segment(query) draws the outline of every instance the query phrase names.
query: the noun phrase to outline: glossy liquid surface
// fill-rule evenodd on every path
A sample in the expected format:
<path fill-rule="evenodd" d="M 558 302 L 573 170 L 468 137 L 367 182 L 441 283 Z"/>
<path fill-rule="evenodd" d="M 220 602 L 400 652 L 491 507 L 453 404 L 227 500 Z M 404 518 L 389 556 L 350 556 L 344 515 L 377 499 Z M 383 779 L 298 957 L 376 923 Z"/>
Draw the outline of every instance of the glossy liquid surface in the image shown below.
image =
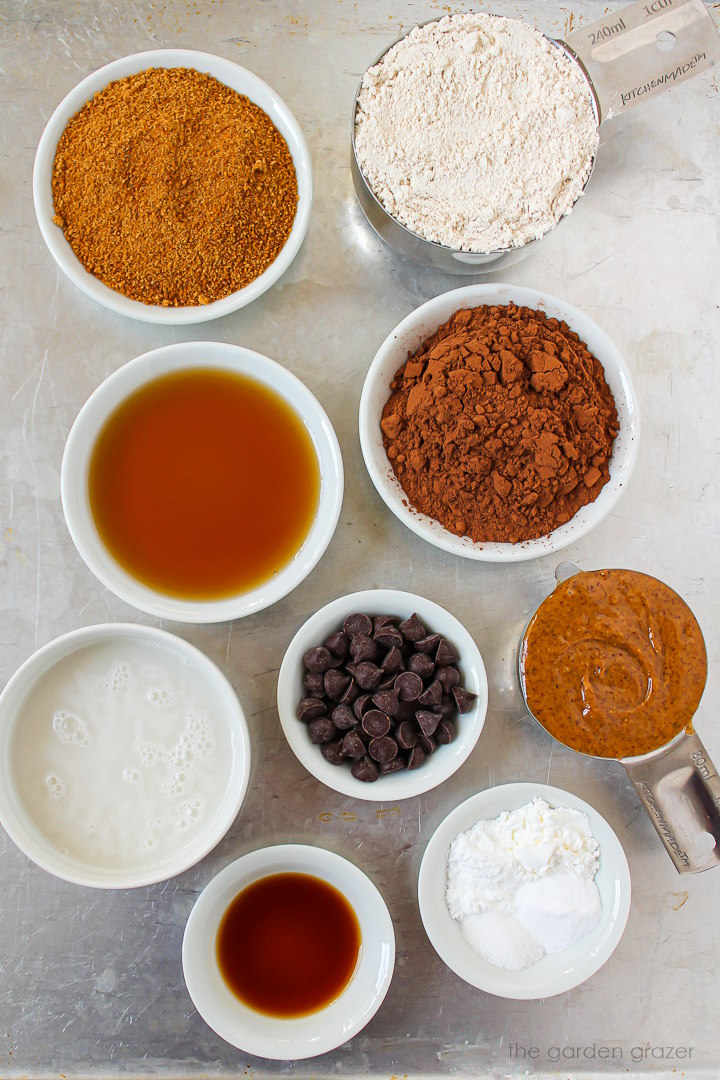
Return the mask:
<path fill-rule="evenodd" d="M 217 813 L 230 783 L 233 749 L 221 699 L 202 671 L 166 645 L 125 641 L 99 642 L 72 652 L 44 673 L 23 703 L 11 744 L 12 768 L 24 808 L 36 826 L 60 852 L 96 868 L 143 870 L 172 858 L 182 844 L 193 843 Z"/>
<path fill-rule="evenodd" d="M 644 754 L 663 746 L 690 724 L 703 692 L 708 667 L 702 633 L 690 609 L 676 593 L 657 579 L 634 571 L 616 569 L 579 573 L 559 584 L 538 609 L 526 631 L 521 650 L 521 673 L 528 707 L 545 729 L 568 747 L 595 756 L 619 758 Z"/>
<path fill-rule="evenodd" d="M 155 379 L 131 395 L 109 418 L 94 447 L 89 468 L 89 496 L 92 515 L 102 541 L 119 564 L 137 580 L 158 591 L 175 597 L 212 600 L 243 593 L 265 582 L 292 560 L 309 532 L 319 501 L 320 473 L 313 443 L 301 420 L 283 398 L 253 378 L 219 369 L 195 367 Z"/>
<path fill-rule="evenodd" d="M 245 1005 L 267 1015 L 278 1017 L 299 1017 L 318 1011 L 335 1000 L 348 984 L 357 964 L 361 942 L 358 920 L 349 902 L 336 888 L 314 876 L 297 873 L 281 873 L 265 877 L 247 887 L 232 902 L 223 916 L 218 932 L 216 946 L 218 964 L 223 978 L 231 990 Z"/>

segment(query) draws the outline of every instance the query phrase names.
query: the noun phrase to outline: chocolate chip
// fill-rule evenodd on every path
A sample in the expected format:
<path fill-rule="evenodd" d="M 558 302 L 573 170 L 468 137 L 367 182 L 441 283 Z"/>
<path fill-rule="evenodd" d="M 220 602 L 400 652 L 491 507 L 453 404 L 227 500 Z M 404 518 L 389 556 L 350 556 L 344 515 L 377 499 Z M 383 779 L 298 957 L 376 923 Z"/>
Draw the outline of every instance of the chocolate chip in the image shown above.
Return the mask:
<path fill-rule="evenodd" d="M 438 725 L 434 734 L 436 742 L 440 745 L 444 745 L 448 744 L 454 739 L 455 733 L 455 729 L 453 723 L 449 719 L 443 718 Z"/>
<path fill-rule="evenodd" d="M 409 657 L 407 664 L 408 670 L 419 675 L 424 679 L 429 679 L 433 674 L 435 667 L 433 660 L 427 654 L 421 653 L 415 653 Z"/>
<path fill-rule="evenodd" d="M 349 651 L 350 641 L 347 635 L 340 631 L 329 636 L 325 642 L 325 646 L 332 655 L 344 659 L 349 655 Z"/>
<path fill-rule="evenodd" d="M 360 690 L 353 676 L 351 677 L 349 683 L 340 700 L 344 704 L 352 704 L 360 694 Z"/>
<path fill-rule="evenodd" d="M 429 654 L 434 653 L 442 640 L 439 634 L 431 634 L 414 643 L 415 649 L 420 652 Z"/>
<path fill-rule="evenodd" d="M 350 645 L 350 652 L 355 662 L 370 661 L 376 660 L 379 656 L 381 651 L 379 646 L 370 636 L 359 634 L 352 638 Z"/>
<path fill-rule="evenodd" d="M 395 689 L 392 690 L 387 689 L 380 690 L 374 694 L 372 700 L 374 705 L 391 717 L 395 716 L 398 710 L 399 702 L 399 692 Z"/>
<path fill-rule="evenodd" d="M 365 713 L 362 719 L 362 727 L 367 734 L 376 739 L 386 735 L 390 731 L 391 723 L 390 718 L 385 713 L 378 709 L 372 709 Z"/>
<path fill-rule="evenodd" d="M 396 723 L 399 723 L 404 720 L 413 719 L 417 706 L 415 701 L 404 701 L 400 700 L 399 702 L 398 709 L 394 718 Z"/>
<path fill-rule="evenodd" d="M 441 682 L 446 692 L 450 692 L 453 687 L 458 685 L 460 681 L 460 676 L 457 668 L 450 666 L 444 666 L 437 668 L 435 674 L 436 679 Z"/>
<path fill-rule="evenodd" d="M 368 745 L 368 753 L 374 760 L 381 763 L 389 761 L 396 757 L 398 753 L 398 743 L 391 737 L 387 735 L 377 738 L 373 738 Z"/>
<path fill-rule="evenodd" d="M 350 684 L 351 680 L 350 676 L 344 674 L 336 669 L 329 669 L 324 676 L 324 687 L 326 695 L 333 701 L 337 702 L 340 701 L 345 691 Z"/>
<path fill-rule="evenodd" d="M 331 742 L 337 737 L 337 730 L 331 720 L 327 717 L 320 717 L 310 721 L 308 725 L 308 731 L 311 741 L 316 744 Z"/>
<path fill-rule="evenodd" d="M 370 694 L 366 693 L 357 697 L 353 703 L 353 712 L 359 721 L 366 710 L 372 707 L 372 699 Z"/>
<path fill-rule="evenodd" d="M 410 751 L 407 763 L 407 767 L 409 770 L 417 768 L 423 764 L 426 759 L 426 754 L 419 744 Z"/>
<path fill-rule="evenodd" d="M 415 642 L 425 637 L 426 631 L 424 626 L 416 613 L 413 613 L 409 618 L 399 624 L 398 628 L 405 639 L 411 642 Z"/>
<path fill-rule="evenodd" d="M 340 704 L 335 707 L 331 714 L 331 718 L 337 729 L 341 731 L 349 730 L 355 726 L 357 719 L 351 707 L 346 704 Z"/>
<path fill-rule="evenodd" d="M 399 692 L 400 699 L 404 701 L 412 701 L 417 699 L 423 691 L 423 684 L 420 676 L 412 672 L 402 672 L 395 678 L 395 687 Z"/>
<path fill-rule="evenodd" d="M 415 715 L 416 721 L 423 735 L 428 736 L 433 735 L 442 717 L 438 714 L 427 710 L 418 710 Z"/>
<path fill-rule="evenodd" d="M 404 669 L 404 661 L 402 653 L 398 647 L 393 646 L 385 656 L 381 663 L 381 669 L 389 674 L 399 672 Z"/>
<path fill-rule="evenodd" d="M 418 703 L 424 707 L 431 707 L 440 703 L 443 695 L 443 688 L 441 683 L 436 679 L 423 692 L 418 699 Z"/>
<path fill-rule="evenodd" d="M 358 759 L 364 756 L 366 752 L 365 744 L 355 730 L 347 731 L 343 739 L 341 745 L 341 752 L 344 757 L 354 759 Z"/>
<path fill-rule="evenodd" d="M 358 685 L 362 690 L 375 690 L 382 679 L 382 673 L 381 669 L 371 662 L 367 661 L 356 664 L 355 671 L 355 678 Z"/>
<path fill-rule="evenodd" d="M 303 683 L 305 688 L 312 696 L 316 697 L 321 694 L 324 694 L 324 674 L 321 672 L 306 672 L 303 679 Z"/>
<path fill-rule="evenodd" d="M 468 691 L 461 687 L 457 686 L 452 688 L 451 693 L 457 707 L 457 711 L 462 714 L 470 711 L 477 697 L 474 693 Z"/>
<path fill-rule="evenodd" d="M 373 633 L 373 639 L 380 645 L 388 649 L 394 646 L 399 648 L 403 644 L 403 639 L 402 635 L 398 629 L 390 624 L 377 630 Z"/>
<path fill-rule="evenodd" d="M 379 765 L 379 769 L 382 774 L 386 774 L 396 771 L 404 770 L 406 767 L 406 763 L 404 758 L 399 755 L 387 762 L 381 762 Z"/>
<path fill-rule="evenodd" d="M 312 697 L 307 697 L 302 700 L 297 707 L 296 714 L 300 721 L 307 723 L 316 718 L 327 714 L 327 704 L 322 700 Z"/>
<path fill-rule="evenodd" d="M 472 709 L 476 696 L 460 686 L 460 676 L 455 665 L 459 658 L 453 646 L 438 633 L 429 632 L 416 613 L 400 623 L 395 616 L 354 613 L 321 645 L 305 651 L 303 681 L 307 696 L 297 706 L 297 717 L 308 725 L 309 738 L 320 745 L 324 759 L 336 766 L 348 760 L 353 777 L 368 783 L 378 779 L 379 773 L 418 768 L 439 744 L 448 743 L 456 736 L 452 720 L 458 713 Z"/>
<path fill-rule="evenodd" d="M 334 765 L 342 765 L 344 760 L 340 750 L 341 744 L 341 740 L 326 743 L 321 746 L 321 752 L 324 758 L 330 763 Z"/>
<path fill-rule="evenodd" d="M 343 626 L 344 633 L 351 639 L 358 635 L 370 635 L 372 632 L 372 621 L 367 615 L 359 613 L 349 615 L 344 621 Z"/>
<path fill-rule="evenodd" d="M 319 646 L 307 650 L 304 655 L 303 660 L 306 670 L 313 672 L 326 672 L 333 664 L 333 658 L 328 649 Z"/>
<path fill-rule="evenodd" d="M 445 666 L 459 662 L 459 655 L 452 645 L 451 645 L 443 638 L 441 637 L 435 657 L 436 666 Z"/>
<path fill-rule="evenodd" d="M 398 725 L 395 733 L 395 737 L 400 748 L 406 750 L 412 749 L 418 743 L 418 734 L 416 725 L 411 720 L 405 720 Z"/>
<path fill-rule="evenodd" d="M 433 707 L 434 711 L 438 711 L 445 718 L 451 717 L 455 714 L 456 710 L 453 698 L 448 695 L 443 695 L 440 704 Z"/>
<path fill-rule="evenodd" d="M 418 746 L 421 747 L 425 754 L 428 755 L 432 754 L 436 748 L 436 742 L 434 736 L 427 736 L 420 734 L 418 738 Z"/>
<path fill-rule="evenodd" d="M 352 775 L 357 779 L 364 782 L 373 782 L 379 778 L 379 771 L 377 765 L 368 757 L 364 757 L 354 763 L 351 769 Z"/>

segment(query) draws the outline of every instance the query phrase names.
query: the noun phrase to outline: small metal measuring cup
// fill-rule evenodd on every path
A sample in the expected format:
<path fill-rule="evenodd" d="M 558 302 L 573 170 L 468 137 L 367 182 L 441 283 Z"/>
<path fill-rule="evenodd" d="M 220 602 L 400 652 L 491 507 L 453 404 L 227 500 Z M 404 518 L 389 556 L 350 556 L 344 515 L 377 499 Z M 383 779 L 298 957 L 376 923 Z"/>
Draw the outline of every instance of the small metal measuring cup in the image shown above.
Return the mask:
<path fill-rule="evenodd" d="M 597 757 L 603 760 L 619 760 L 623 766 L 666 849 L 679 873 L 696 873 L 720 864 L 720 779 L 708 754 L 696 733 L 689 725 L 668 743 L 642 755 L 615 759 L 589 754 L 567 747 L 586 757 Z M 531 617 L 520 639 L 517 659 L 519 683 L 528 712 L 544 731 L 548 731 L 531 711 L 527 703 L 522 666 L 522 647 L 528 627 L 541 603 Z M 558 584 L 583 571 L 571 562 L 563 562 L 556 567 L 555 577 Z M 566 745 L 549 732 L 562 745 Z"/>
<path fill-rule="evenodd" d="M 580 27 L 567 35 L 566 40 L 546 39 L 561 50 L 581 71 L 589 86 L 594 114 L 598 124 L 652 96 L 701 73 L 720 61 L 720 37 L 702 0 L 639 0 L 615 13 L 607 15 L 594 24 Z M 485 253 L 461 251 L 424 238 L 408 229 L 389 213 L 375 195 L 360 168 L 355 147 L 355 126 L 361 82 L 353 103 L 351 133 L 351 173 L 356 196 L 366 218 L 379 237 L 394 250 L 418 263 L 451 273 L 476 275 L 495 273 L 525 258 L 545 236 L 514 247 Z M 389 44 L 370 66 L 375 66 L 406 34 Z M 582 191 L 587 187 L 595 165 L 594 158 Z"/>

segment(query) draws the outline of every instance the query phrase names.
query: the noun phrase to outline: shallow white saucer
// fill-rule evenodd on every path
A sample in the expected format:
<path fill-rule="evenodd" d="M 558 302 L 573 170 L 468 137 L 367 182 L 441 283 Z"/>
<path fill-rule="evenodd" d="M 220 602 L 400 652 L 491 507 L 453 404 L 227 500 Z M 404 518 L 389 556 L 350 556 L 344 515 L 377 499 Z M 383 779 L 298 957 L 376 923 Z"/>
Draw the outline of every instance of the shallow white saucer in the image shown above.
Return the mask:
<path fill-rule="evenodd" d="M 273 1060 L 294 1060 L 318 1056 L 347 1042 L 367 1024 L 384 1000 L 394 970 L 395 946 L 393 924 L 382 896 L 367 876 L 349 861 L 326 849 L 301 845 L 279 845 L 253 851 L 229 865 L 210 881 L 194 905 L 185 928 L 182 951 L 183 971 L 188 992 L 201 1016 L 218 1035 L 240 1050 Z M 330 883 L 344 895 L 356 913 L 361 933 L 361 949 L 355 972 L 339 997 L 324 1008 L 304 1017 L 287 1019 L 269 1016 L 249 1008 L 233 994 L 220 975 L 216 957 L 216 941 L 219 924 L 230 903 L 243 889 L 262 877 L 285 872 L 307 873 Z"/>
<path fill-rule="evenodd" d="M 553 996 L 574 988 L 592 976 L 609 958 L 621 939 L 630 910 L 631 888 L 630 872 L 624 851 L 614 831 L 594 808 L 571 793 L 555 787 L 532 783 L 515 783 L 484 790 L 456 807 L 440 824 L 429 841 L 422 860 L 418 881 L 418 898 L 422 920 L 433 947 L 448 967 L 472 986 L 501 997 L 530 1000 Z M 600 844 L 600 865 L 595 880 L 601 895 L 603 914 L 597 926 L 572 947 L 561 952 L 544 956 L 539 963 L 520 971 L 507 971 L 491 964 L 473 951 L 462 933 L 459 923 L 450 916 L 445 900 L 448 851 L 455 838 L 481 819 L 493 819 L 502 812 L 519 808 L 536 797 L 542 798 L 552 807 L 568 807 L 586 813 L 592 833 Z"/>

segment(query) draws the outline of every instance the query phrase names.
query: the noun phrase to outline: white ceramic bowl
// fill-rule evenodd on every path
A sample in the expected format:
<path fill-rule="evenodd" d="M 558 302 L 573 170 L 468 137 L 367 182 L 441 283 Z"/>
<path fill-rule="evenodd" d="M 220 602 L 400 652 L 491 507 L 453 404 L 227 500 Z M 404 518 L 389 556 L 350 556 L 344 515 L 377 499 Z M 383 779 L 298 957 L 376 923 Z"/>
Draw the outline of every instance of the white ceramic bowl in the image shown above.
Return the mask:
<path fill-rule="evenodd" d="M 201 623 L 219 622 L 252 614 L 276 602 L 295 588 L 311 571 L 324 552 L 334 532 L 343 500 L 343 465 L 337 438 L 325 411 L 304 384 L 285 368 L 263 355 L 225 343 L 192 341 L 161 347 L 132 360 L 109 376 L 93 393 L 79 412 L 68 437 L 61 468 L 61 493 L 63 509 L 70 534 L 85 564 L 108 589 L 135 607 L 154 616 L 177 621 Z M 316 450 L 321 477 L 319 505 L 308 535 L 293 559 L 268 581 L 247 592 L 219 600 L 184 600 L 164 595 L 135 580 L 114 560 L 101 540 L 92 518 L 88 490 L 88 472 L 92 449 L 107 419 L 125 398 L 147 382 L 171 372 L 200 367 L 222 369 L 250 376 L 283 397 L 303 422 Z"/>
<path fill-rule="evenodd" d="M 482 657 L 471 635 L 457 619 L 441 606 L 419 595 L 394 590 L 376 589 L 345 595 L 323 607 L 304 623 L 288 646 L 279 673 L 277 697 L 280 722 L 291 749 L 309 772 L 327 786 L 343 794 L 371 801 L 396 801 L 425 793 L 450 777 L 472 753 L 483 727 L 488 705 L 487 677 Z M 477 696 L 473 708 L 455 719 L 456 736 L 452 743 L 437 747 L 419 768 L 388 773 L 369 783 L 357 780 L 350 772 L 350 764 L 338 766 L 330 764 L 310 740 L 306 725 L 297 719 L 296 708 L 306 692 L 303 686 L 303 654 L 311 647 L 321 645 L 330 634 L 341 628 L 345 618 L 356 611 L 373 616 L 383 614 L 395 615 L 404 619 L 416 612 L 430 632 L 439 633 L 455 647 L 460 656 L 458 667 L 463 687 Z"/>
<path fill-rule="evenodd" d="M 226 867 L 204 888 L 187 921 L 182 950 L 183 970 L 187 989 L 200 1015 L 217 1034 L 237 1048 L 261 1057 L 279 1060 L 310 1058 L 331 1050 L 352 1038 L 367 1024 L 384 1000 L 393 974 L 395 951 L 393 924 L 381 894 L 361 870 L 333 852 L 311 846 L 281 845 L 251 852 Z M 353 976 L 337 999 L 324 1008 L 305 1017 L 287 1019 L 267 1016 L 244 1005 L 227 987 L 217 967 L 216 940 L 220 921 L 231 901 L 246 887 L 264 876 L 288 872 L 309 874 L 329 882 L 344 895 L 356 913 L 361 932 L 361 953 Z"/>
<path fill-rule="evenodd" d="M 37 219 L 43 238 L 60 269 L 86 294 L 117 313 L 144 321 L 169 325 L 185 325 L 215 319 L 245 306 L 268 290 L 288 268 L 299 250 L 307 231 L 312 203 L 312 167 L 307 143 L 293 114 L 275 91 L 255 75 L 227 59 L 201 52 L 179 49 L 164 49 L 138 53 L 118 59 L 92 73 L 72 89 L 52 113 L 39 142 L 33 172 L 33 195 Z M 64 237 L 63 230 L 53 223 L 54 214 L 51 181 L 57 144 L 70 119 L 97 93 L 111 82 L 151 68 L 185 67 L 206 73 L 248 98 L 264 110 L 286 141 L 294 163 L 298 184 L 298 207 L 290 236 L 276 259 L 264 273 L 244 288 L 211 304 L 171 308 L 145 304 L 128 298 L 105 285 L 85 269 Z"/>
<path fill-rule="evenodd" d="M 602 816 L 591 806 L 569 792 L 543 784 L 515 783 L 485 790 L 463 802 L 444 819 L 431 837 L 424 854 L 418 878 L 418 897 L 422 921 L 433 947 L 448 967 L 472 986 L 501 997 L 529 1000 L 553 996 L 572 989 L 593 975 L 609 958 L 621 939 L 630 910 L 631 882 L 627 859 L 617 836 Z M 502 812 L 517 809 L 535 798 L 540 797 L 553 807 L 568 807 L 586 813 L 592 831 L 600 846 L 600 866 L 595 878 L 602 900 L 602 917 L 598 925 L 574 946 L 560 953 L 548 954 L 538 963 L 521 971 L 507 971 L 491 964 L 473 951 L 462 934 L 459 923 L 450 916 L 445 900 L 448 850 L 457 836 L 481 819 L 493 819 Z"/>
<path fill-rule="evenodd" d="M 241 807 L 248 785 L 250 766 L 250 737 L 242 708 L 232 687 L 220 670 L 199 650 L 187 642 L 163 630 L 134 624 L 100 624 L 73 631 L 48 643 L 31 656 L 13 675 L 0 696 L 0 821 L 12 840 L 37 865 L 60 878 L 80 885 L 110 889 L 124 889 L 148 885 L 177 875 L 195 864 L 216 846 L 229 829 Z M 223 739 L 231 758 L 228 778 L 223 789 L 217 792 L 217 803 L 205 821 L 193 829 L 178 833 L 176 850 L 171 854 L 154 858 L 146 854 L 139 854 L 137 864 L 111 868 L 62 850 L 37 822 L 27 807 L 13 764 L 12 743 L 18 727 L 23 721 L 23 706 L 41 678 L 78 650 L 110 643 L 122 650 L 124 644 L 148 646 L 150 657 L 156 662 L 158 646 L 173 651 L 184 664 L 192 666 L 205 683 L 209 708 L 214 699 L 217 720 L 225 728 Z M 116 760 L 109 760 L 99 766 L 109 774 L 119 767 Z M 211 757 L 203 768 L 214 769 Z M 142 788 L 137 788 L 137 799 L 143 800 Z M 98 777 L 88 778 L 91 786 L 98 782 Z"/>
<path fill-rule="evenodd" d="M 535 289 L 503 284 L 470 285 L 438 296 L 410 313 L 388 336 L 380 347 L 369 368 L 362 391 L 359 416 L 360 443 L 366 466 L 376 489 L 388 507 L 411 530 L 430 543 L 446 551 L 471 559 L 494 562 L 522 561 L 556 552 L 577 541 L 599 523 L 618 502 L 636 461 L 640 428 L 639 412 L 629 373 L 617 349 L 603 331 L 582 312 L 563 301 Z M 460 308 L 512 303 L 542 310 L 548 316 L 564 320 L 580 337 L 603 366 L 607 382 L 615 398 L 620 429 L 614 443 L 610 464 L 610 479 L 594 502 L 580 509 L 569 522 L 544 537 L 515 544 L 491 542 L 477 543 L 446 530 L 439 522 L 409 506 L 407 497 L 394 474 L 383 445 L 380 423 L 383 408 L 390 395 L 390 382 L 409 355 Z"/>

